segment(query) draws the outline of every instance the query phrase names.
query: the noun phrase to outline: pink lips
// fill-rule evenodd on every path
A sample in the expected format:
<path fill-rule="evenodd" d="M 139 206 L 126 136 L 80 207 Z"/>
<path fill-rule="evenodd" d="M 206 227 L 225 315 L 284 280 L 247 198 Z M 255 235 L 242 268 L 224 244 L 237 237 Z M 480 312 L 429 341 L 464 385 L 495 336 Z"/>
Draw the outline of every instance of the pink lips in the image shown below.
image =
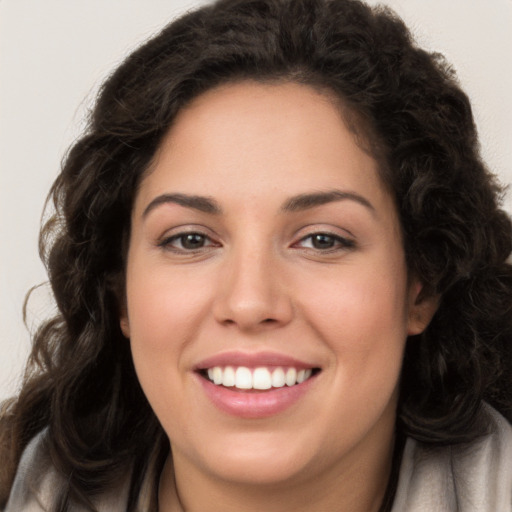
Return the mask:
<path fill-rule="evenodd" d="M 244 366 L 249 368 L 264 367 L 293 367 L 297 369 L 307 369 L 317 367 L 313 364 L 304 362 L 288 356 L 267 352 L 262 352 L 251 354 L 240 352 L 231 352 L 217 355 L 202 361 L 196 366 L 196 375 L 208 399 L 222 412 L 245 419 L 253 419 L 269 417 L 283 412 L 301 399 L 310 389 L 317 377 L 314 376 L 303 382 L 290 387 L 286 386 L 262 391 L 251 390 L 247 391 L 215 384 L 202 376 L 199 371 L 218 366 Z"/>
<path fill-rule="evenodd" d="M 196 370 L 201 370 L 217 366 L 245 366 L 250 368 L 266 366 L 269 367 L 294 367 L 298 369 L 304 369 L 316 367 L 319 365 L 307 363 L 286 355 L 269 352 L 247 353 L 237 351 L 235 352 L 229 352 L 218 354 L 201 361 L 200 363 L 196 365 Z"/>

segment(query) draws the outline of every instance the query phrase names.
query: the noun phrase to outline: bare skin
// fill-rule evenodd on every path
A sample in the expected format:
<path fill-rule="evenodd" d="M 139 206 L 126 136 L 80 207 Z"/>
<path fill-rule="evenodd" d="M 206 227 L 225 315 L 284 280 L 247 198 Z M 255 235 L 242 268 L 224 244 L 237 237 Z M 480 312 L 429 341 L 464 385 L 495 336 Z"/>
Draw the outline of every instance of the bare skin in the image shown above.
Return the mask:
<path fill-rule="evenodd" d="M 193 480 L 181 483 L 181 491 L 178 495 L 172 461 L 168 459 L 162 473 L 159 494 L 159 512 L 199 512 L 203 510 L 234 512 L 242 510 L 246 512 L 257 512 L 264 510 L 271 512 L 296 512 L 318 510 L 329 512 L 357 511 L 378 512 L 385 494 L 391 466 L 391 453 L 382 453 L 382 467 L 375 466 L 356 469 L 356 464 L 346 468 L 345 474 L 339 476 L 334 472 L 328 472 L 311 480 L 311 475 L 305 475 L 304 482 L 291 483 L 288 487 L 282 484 L 264 486 L 251 484 L 241 487 L 227 482 L 222 487 L 215 481 L 205 481 L 199 476 L 196 484 Z M 193 493 L 194 485 L 202 485 L 201 499 Z M 192 476 L 188 473 L 187 478 Z"/>
<path fill-rule="evenodd" d="M 169 438 L 173 451 L 160 479 L 160 512 L 301 511 L 377 512 L 387 487 L 391 463 L 399 379 L 406 336 L 421 333 L 437 308 L 434 300 L 420 300 L 421 284 L 408 275 L 397 213 L 392 199 L 379 177 L 377 161 L 359 147 L 331 98 L 308 87 L 291 83 L 268 85 L 245 82 L 221 86 L 200 96 L 178 115 L 140 187 L 134 205 L 127 268 L 127 304 L 119 322 L 129 341 L 141 386 Z M 281 389 L 255 390 L 264 399 L 262 409 L 254 412 L 245 390 L 211 382 L 205 361 L 234 358 L 233 367 L 254 357 L 292 358 L 312 373 L 289 401 Z"/>

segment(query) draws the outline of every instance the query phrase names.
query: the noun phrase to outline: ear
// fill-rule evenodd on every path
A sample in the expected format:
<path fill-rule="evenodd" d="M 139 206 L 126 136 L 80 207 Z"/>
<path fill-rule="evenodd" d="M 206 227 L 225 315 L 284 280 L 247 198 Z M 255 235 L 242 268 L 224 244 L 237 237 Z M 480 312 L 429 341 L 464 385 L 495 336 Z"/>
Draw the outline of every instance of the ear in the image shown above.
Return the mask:
<path fill-rule="evenodd" d="M 432 319 L 439 306 L 440 299 L 440 295 L 428 294 L 424 293 L 424 284 L 415 279 L 410 285 L 409 294 L 408 330 L 407 331 L 409 336 L 421 334 L 427 327 Z"/>
<path fill-rule="evenodd" d="M 128 316 L 126 292 L 125 289 L 125 276 L 123 272 L 120 271 L 113 274 L 108 277 L 108 284 L 110 289 L 117 299 L 117 312 L 119 316 L 120 327 L 123 334 L 126 338 L 130 338 L 130 328 Z"/>
<path fill-rule="evenodd" d="M 130 338 L 130 327 L 129 320 L 127 312 L 126 307 L 123 307 L 123 308 L 120 315 L 120 327 L 123 334 L 126 338 Z"/>

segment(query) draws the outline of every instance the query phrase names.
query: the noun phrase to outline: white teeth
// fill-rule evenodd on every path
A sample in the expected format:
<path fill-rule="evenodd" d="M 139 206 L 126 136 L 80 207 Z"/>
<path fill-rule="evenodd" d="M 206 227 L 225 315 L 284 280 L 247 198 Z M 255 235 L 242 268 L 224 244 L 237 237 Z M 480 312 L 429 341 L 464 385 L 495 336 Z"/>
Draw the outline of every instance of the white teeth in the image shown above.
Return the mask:
<path fill-rule="evenodd" d="M 284 386 L 285 384 L 285 374 L 283 369 L 281 368 L 276 368 L 272 373 L 272 387 L 274 387 L 279 388 Z"/>
<path fill-rule="evenodd" d="M 252 374 L 249 368 L 243 367 L 238 367 L 235 373 L 235 387 L 241 389 L 252 389 L 253 385 L 252 378 Z"/>
<path fill-rule="evenodd" d="M 312 375 L 312 371 L 311 369 L 308 369 L 304 370 L 300 370 L 297 375 L 297 382 L 300 383 L 301 383 L 308 379 Z"/>
<path fill-rule="evenodd" d="M 227 387 L 233 387 L 246 390 L 250 389 L 263 390 L 267 390 L 273 388 L 280 388 L 286 385 L 291 386 L 302 383 L 312 376 L 312 369 L 304 369 L 298 370 L 292 367 L 285 370 L 280 367 L 270 370 L 265 367 L 259 367 L 253 370 L 246 367 L 236 367 L 228 366 L 224 367 L 216 366 L 207 370 L 207 374 L 210 381 L 217 385 L 221 385 Z"/>
<path fill-rule="evenodd" d="M 235 371 L 233 367 L 228 366 L 224 369 L 222 381 L 222 385 L 227 387 L 231 387 L 235 386 L 236 379 L 235 378 Z"/>
<path fill-rule="evenodd" d="M 297 380 L 297 371 L 293 368 L 289 368 L 286 373 L 285 377 L 285 381 L 287 386 L 292 386 L 296 384 Z"/>
<path fill-rule="evenodd" d="M 272 386 L 271 373 L 265 368 L 258 368 L 254 370 L 253 377 L 253 388 L 261 390 L 270 389 Z"/>
<path fill-rule="evenodd" d="M 223 373 L 221 368 L 219 367 L 214 367 L 213 372 L 213 382 L 218 385 L 218 384 L 222 384 Z"/>

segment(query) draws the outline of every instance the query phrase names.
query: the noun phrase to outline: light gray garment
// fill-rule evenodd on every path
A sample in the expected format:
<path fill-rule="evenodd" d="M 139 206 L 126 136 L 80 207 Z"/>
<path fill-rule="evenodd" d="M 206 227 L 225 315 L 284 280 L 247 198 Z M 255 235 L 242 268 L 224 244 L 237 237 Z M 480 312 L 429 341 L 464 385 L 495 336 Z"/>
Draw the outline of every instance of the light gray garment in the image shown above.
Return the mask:
<path fill-rule="evenodd" d="M 392 512 L 512 512 L 512 427 L 498 412 L 487 406 L 494 432 L 470 445 L 428 449 L 410 439 L 407 440 L 400 470 L 399 482 Z"/>
<path fill-rule="evenodd" d="M 486 407 L 495 428 L 491 434 L 470 445 L 429 449 L 411 439 L 406 440 L 395 501 L 391 512 L 512 512 L 512 427 L 501 415 L 489 407 Z M 5 512 L 51 512 L 56 489 L 63 485 L 64 479 L 52 468 L 45 450 L 44 432 L 35 437 L 24 452 Z M 95 502 L 99 512 L 125 512 L 128 494 L 128 483 L 124 483 Z M 153 473 L 145 482 L 139 502 L 139 512 L 149 512 L 151 499 L 155 492 L 156 480 Z M 83 512 L 77 506 L 72 512 Z M 317 511 L 322 512 L 338 512 L 334 511 Z"/>

